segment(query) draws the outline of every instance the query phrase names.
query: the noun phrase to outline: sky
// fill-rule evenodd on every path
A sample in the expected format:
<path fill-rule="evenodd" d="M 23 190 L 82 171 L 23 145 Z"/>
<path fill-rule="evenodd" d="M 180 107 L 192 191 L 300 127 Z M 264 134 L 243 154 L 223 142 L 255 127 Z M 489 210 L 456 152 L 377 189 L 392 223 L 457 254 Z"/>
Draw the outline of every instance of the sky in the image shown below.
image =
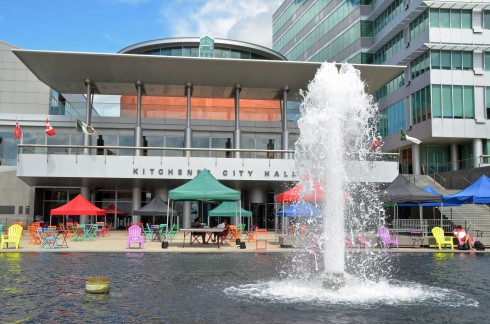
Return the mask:
<path fill-rule="evenodd" d="M 115 53 L 126 47 L 140 42 L 162 38 L 183 37 L 201 37 L 206 35 L 215 38 L 223 38 L 249 42 L 272 48 L 272 15 L 284 0 L 83 0 L 0 0 L 0 40 L 22 49 L 39 50 L 83 52 Z"/>

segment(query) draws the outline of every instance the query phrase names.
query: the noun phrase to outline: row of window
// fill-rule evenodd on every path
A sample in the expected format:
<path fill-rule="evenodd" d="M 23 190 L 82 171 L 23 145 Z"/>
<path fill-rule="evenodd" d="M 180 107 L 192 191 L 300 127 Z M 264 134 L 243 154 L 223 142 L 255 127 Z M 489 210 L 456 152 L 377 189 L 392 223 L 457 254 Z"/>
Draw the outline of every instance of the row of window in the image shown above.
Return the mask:
<path fill-rule="evenodd" d="M 18 139 L 14 138 L 13 133 L 0 133 L 2 140 L 0 144 L 0 165 L 16 165 L 16 159 Z M 143 145 L 146 147 L 169 147 L 184 148 L 184 137 L 168 135 L 166 136 L 153 136 L 144 136 Z M 280 149 L 281 142 L 280 138 L 271 139 L 242 136 L 241 141 L 241 149 Z M 231 138 L 199 137 L 193 137 L 191 145 L 194 148 L 218 148 L 222 149 L 233 148 L 233 142 Z M 92 145 L 103 146 L 134 146 L 134 135 L 109 135 L 105 134 L 93 139 Z M 55 136 L 47 138 L 47 145 L 83 145 L 83 134 L 79 133 L 65 134 L 61 134 L 58 132 Z M 44 145 L 46 140 L 44 132 L 40 133 L 23 133 L 23 144 L 35 144 Z M 144 155 L 153 156 L 183 156 L 183 151 L 175 151 L 147 150 Z M 192 152 L 191 156 L 208 157 L 226 157 L 230 156 L 229 152 L 213 152 L 204 151 L 200 152 Z M 105 154 L 114 155 L 134 155 L 134 151 L 130 149 L 111 149 Z M 240 157 L 249 158 L 267 158 L 267 154 L 258 152 L 242 152 Z M 74 154 L 76 149 L 54 148 L 49 148 L 49 153 Z M 289 149 L 294 150 L 295 139 L 289 138 Z M 34 151 L 27 149 L 23 153 L 44 153 L 45 149 Z M 103 150 L 98 150 L 97 154 L 104 154 Z"/>
<path fill-rule="evenodd" d="M 378 101 L 382 98 L 386 96 L 395 91 L 401 87 L 405 85 L 405 76 L 403 72 L 400 74 L 392 80 L 375 92 L 373 95 L 374 100 Z"/>
<path fill-rule="evenodd" d="M 430 11 L 430 27 L 443 28 L 468 29 L 472 28 L 472 10 L 449 9 L 431 8 Z"/>
<path fill-rule="evenodd" d="M 140 54 L 152 55 L 171 56 L 194 57 L 199 57 L 199 47 L 189 47 L 183 46 L 181 47 L 161 48 L 157 48 L 141 52 Z M 213 57 L 218 58 L 248 59 L 255 59 L 266 60 L 268 57 L 248 51 L 246 51 L 235 49 L 219 47 L 215 47 L 212 51 Z"/>
<path fill-rule="evenodd" d="M 294 8 L 295 10 L 290 10 L 294 7 L 292 6 L 286 10 L 287 14 L 283 14 L 279 20 L 288 19 L 292 16 L 293 23 L 283 35 L 273 44 L 273 48 L 278 51 L 282 50 L 292 39 L 296 37 L 304 27 L 308 25 L 311 21 L 320 19 L 319 15 L 324 8 L 330 4 L 331 0 L 325 1 L 318 1 L 313 4 L 298 18 L 296 18 L 296 14 L 294 11 L 298 9 Z M 283 24 L 277 24 L 277 22 L 273 24 L 273 33 L 277 32 Z M 279 27 L 276 31 L 276 26 Z"/>
<path fill-rule="evenodd" d="M 419 35 L 423 33 L 429 29 L 429 13 L 428 11 L 424 11 L 424 12 L 412 21 L 409 25 L 409 32 L 410 40 L 414 39 Z"/>
<path fill-rule="evenodd" d="M 390 58 L 403 47 L 403 32 L 400 32 L 383 46 L 383 47 L 374 54 L 374 63 L 377 64 L 381 64 Z"/>
<path fill-rule="evenodd" d="M 399 14 L 402 12 L 403 8 L 403 1 L 401 0 L 395 0 L 374 20 L 373 25 L 373 31 L 375 35 L 379 32 L 391 21 Z"/>
<path fill-rule="evenodd" d="M 378 130 L 381 136 L 384 137 L 394 134 L 399 133 L 401 129 L 406 129 L 406 115 L 405 100 L 401 100 L 388 107 L 379 113 Z"/>
<path fill-rule="evenodd" d="M 475 109 L 474 86 L 448 85 L 440 85 L 434 84 L 432 87 L 432 109 L 434 118 L 475 118 Z"/>
<path fill-rule="evenodd" d="M 305 37 L 294 46 L 287 54 L 287 58 L 294 60 L 302 60 L 302 55 L 312 46 L 325 36 L 343 20 L 356 9 L 358 8 L 358 5 L 354 5 L 350 0 L 342 3 L 338 6 L 320 23 Z M 280 51 L 281 47 L 275 44 L 273 49 Z M 357 34 L 355 38 L 359 38 L 359 34 Z M 302 25 L 301 29 L 305 26 L 306 25 Z"/>
<path fill-rule="evenodd" d="M 411 95 L 411 104 L 412 120 L 412 124 L 416 124 L 431 118 L 430 93 L 430 87 L 428 86 L 412 94 Z"/>
<path fill-rule="evenodd" d="M 354 42 L 359 39 L 359 30 L 360 22 L 359 22 L 352 26 L 342 33 L 321 50 L 308 60 L 314 62 L 319 62 L 328 61 L 332 59 L 336 55 L 345 48 Z"/>
<path fill-rule="evenodd" d="M 415 79 L 415 78 L 431 69 L 452 70 L 473 70 L 474 67 L 473 62 L 473 52 L 465 51 L 450 51 L 432 50 L 426 52 L 414 60 L 410 64 L 410 71 L 411 79 Z"/>

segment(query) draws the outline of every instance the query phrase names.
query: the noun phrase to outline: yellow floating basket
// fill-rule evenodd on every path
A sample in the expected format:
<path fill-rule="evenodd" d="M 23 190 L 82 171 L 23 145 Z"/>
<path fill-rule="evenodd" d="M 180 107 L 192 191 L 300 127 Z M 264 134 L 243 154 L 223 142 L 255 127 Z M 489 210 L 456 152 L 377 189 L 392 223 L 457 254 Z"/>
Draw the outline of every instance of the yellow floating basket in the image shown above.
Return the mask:
<path fill-rule="evenodd" d="M 109 293 L 110 287 L 110 282 L 109 277 L 105 276 L 92 276 L 87 278 L 86 283 L 86 292 L 90 293 L 97 294 Z"/>

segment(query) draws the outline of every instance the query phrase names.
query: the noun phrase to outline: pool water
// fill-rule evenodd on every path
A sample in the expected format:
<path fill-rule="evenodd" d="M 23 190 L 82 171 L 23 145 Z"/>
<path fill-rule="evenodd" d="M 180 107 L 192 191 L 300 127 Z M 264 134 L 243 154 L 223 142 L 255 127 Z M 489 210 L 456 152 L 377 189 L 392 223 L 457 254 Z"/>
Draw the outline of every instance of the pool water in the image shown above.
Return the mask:
<path fill-rule="evenodd" d="M 361 280 L 354 273 L 348 276 L 346 286 L 337 291 L 323 290 L 321 279 L 311 274 L 308 279 L 290 275 L 294 253 L 133 253 L 0 253 L 0 322 L 37 323 L 41 322 L 86 323 L 108 322 L 113 323 L 126 323 L 144 321 L 150 323 L 221 323 L 225 322 L 244 323 L 354 323 L 433 322 L 484 323 L 490 318 L 490 255 L 477 253 L 387 253 L 383 256 L 390 262 L 390 276 L 380 280 Z M 111 280 L 111 292 L 106 295 L 91 295 L 84 291 L 86 277 L 108 275 Z"/>

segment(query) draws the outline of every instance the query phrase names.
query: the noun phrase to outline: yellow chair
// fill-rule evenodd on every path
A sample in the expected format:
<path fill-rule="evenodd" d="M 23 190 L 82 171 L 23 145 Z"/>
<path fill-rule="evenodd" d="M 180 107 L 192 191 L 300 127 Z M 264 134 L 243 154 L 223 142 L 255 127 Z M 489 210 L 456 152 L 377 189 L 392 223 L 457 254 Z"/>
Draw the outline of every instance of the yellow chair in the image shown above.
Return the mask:
<path fill-rule="evenodd" d="M 22 235 L 22 230 L 23 230 L 22 226 L 21 226 L 17 224 L 13 224 L 15 225 L 11 225 L 8 229 L 8 234 L 6 235 L 1 235 L 0 249 L 3 249 L 3 245 L 5 242 L 7 249 L 8 247 L 8 243 L 15 243 L 16 247 L 16 249 L 18 249 L 21 235 Z"/>
<path fill-rule="evenodd" d="M 444 231 L 442 228 L 438 227 L 434 227 L 431 231 L 436 241 L 436 243 L 440 251 L 442 246 L 450 245 L 452 250 L 454 250 L 453 237 L 448 237 L 444 236 Z"/>

